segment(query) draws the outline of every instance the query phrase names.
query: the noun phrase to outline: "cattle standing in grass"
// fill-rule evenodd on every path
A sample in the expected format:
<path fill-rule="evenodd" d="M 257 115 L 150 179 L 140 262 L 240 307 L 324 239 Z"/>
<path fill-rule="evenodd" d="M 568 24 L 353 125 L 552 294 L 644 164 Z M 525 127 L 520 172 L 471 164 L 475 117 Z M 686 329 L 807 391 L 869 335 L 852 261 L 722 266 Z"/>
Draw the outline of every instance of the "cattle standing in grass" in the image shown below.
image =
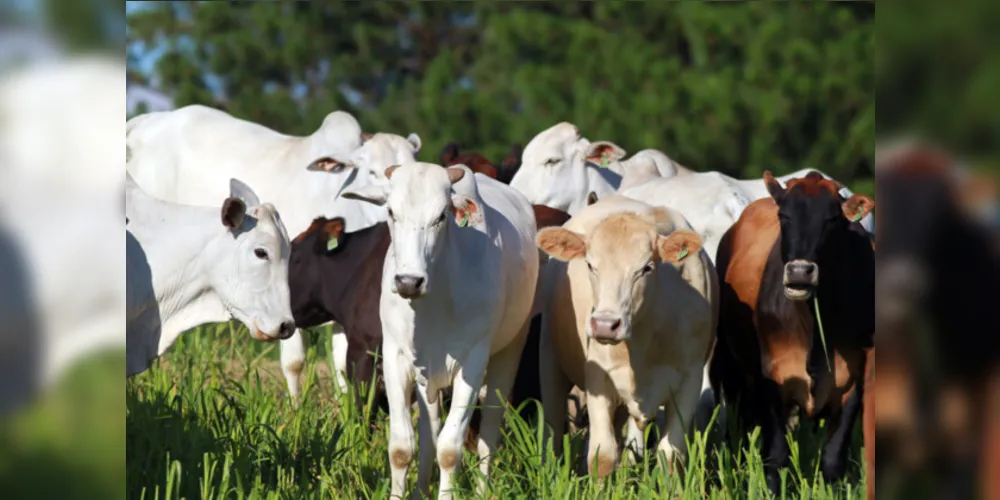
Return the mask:
<path fill-rule="evenodd" d="M 197 205 L 211 205 L 226 196 L 229 177 L 239 178 L 257 187 L 261 196 L 275 203 L 292 235 L 302 233 L 316 215 L 335 214 L 344 218 L 353 229 L 362 229 L 385 219 L 384 210 L 374 206 L 340 200 L 338 195 L 348 186 L 384 182 L 383 170 L 390 165 L 413 161 L 422 143 L 415 133 L 406 138 L 392 134 L 364 134 L 353 116 L 341 111 L 330 113 L 316 132 L 306 137 L 287 136 L 255 123 L 235 118 L 225 112 L 203 106 L 193 105 L 171 111 L 142 114 L 126 123 L 127 170 L 150 195 L 172 202 Z M 305 359 L 305 348 L 301 334 L 297 333 L 281 343 L 281 364 L 291 396 L 296 397 L 299 391 L 299 378 Z M 342 333 L 335 327 L 332 347 L 337 381 L 343 389 L 347 343 Z"/>
<path fill-rule="evenodd" d="M 735 225 L 722 237 L 716 261 L 721 282 L 719 332 L 711 370 L 713 387 L 720 387 L 728 403 L 738 402 L 738 412 L 746 427 L 762 426 L 762 444 L 768 484 L 774 493 L 780 493 L 779 469 L 788 464 L 789 450 L 784 429 L 794 406 L 810 418 L 827 417 L 829 431 L 822 457 L 822 473 L 828 482 L 843 476 L 851 429 L 861 407 L 866 353 L 873 345 L 874 323 L 874 252 L 869 234 L 857 222 L 871 211 L 875 202 L 861 194 L 842 200 L 839 185 L 814 172 L 801 179 L 790 180 L 785 188 L 768 172 L 763 176 L 772 199 L 757 200 L 746 208 Z M 825 350 L 820 335 L 820 327 L 825 335 Z M 819 303 L 819 312 L 814 307 L 813 297 Z M 818 326 L 817 311 L 824 321 Z"/>
<path fill-rule="evenodd" d="M 322 217 L 314 220 L 311 226 L 293 241 L 289 269 L 289 284 L 293 314 L 297 328 L 311 327 L 334 321 L 343 327 L 347 341 L 345 374 L 349 381 L 366 385 L 376 381 L 375 374 L 381 374 L 381 361 L 377 357 L 382 341 L 382 328 L 378 313 L 383 265 L 390 239 L 388 229 L 385 222 L 357 231 L 346 232 L 344 218 L 327 219 Z M 376 400 L 381 407 L 384 394 L 380 383 L 373 388 L 376 392 Z"/>
<path fill-rule="evenodd" d="M 604 477 L 612 471 L 619 457 L 613 421 L 616 408 L 624 405 L 631 418 L 629 440 L 643 453 L 642 430 L 663 404 L 667 409 L 667 428 L 658 446 L 670 462 L 685 450 L 686 427 L 690 425 L 698 405 L 704 365 L 711 346 L 716 318 L 717 277 L 708 256 L 701 250 L 701 242 L 679 213 L 611 194 L 582 210 L 562 227 L 540 230 L 537 240 L 539 247 L 554 258 L 567 262 L 547 267 L 545 279 L 552 279 L 548 310 L 539 353 L 553 357 L 540 363 L 545 414 L 548 424 L 561 435 L 565 404 L 561 404 L 573 383 L 586 389 L 590 428 L 590 443 L 587 459 L 591 472 Z M 553 443 L 558 451 L 561 440 L 558 435 Z"/>
<path fill-rule="evenodd" d="M 126 211 L 127 303 L 126 307 L 127 373 L 130 377 L 147 369 L 156 358 L 165 352 L 182 332 L 205 323 L 224 322 L 234 317 L 248 328 L 253 338 L 263 340 L 285 339 L 295 331 L 289 303 L 287 274 L 290 249 L 287 232 L 271 204 L 261 204 L 254 192 L 237 180 L 232 179 L 230 196 L 223 201 L 220 214 L 219 209 L 177 205 L 153 198 L 140 190 L 129 175 L 126 187 Z"/>
<path fill-rule="evenodd" d="M 495 449 L 504 413 L 497 391 L 504 399 L 514 379 L 526 336 L 537 278 L 538 260 L 533 241 L 536 230 L 529 203 L 519 193 L 488 177 L 474 174 L 465 166 L 442 168 L 434 164 L 414 163 L 387 169 L 388 187 L 372 186 L 343 196 L 387 206 L 392 243 L 384 267 L 380 312 L 382 324 L 385 385 L 390 407 L 389 450 L 393 496 L 402 496 L 414 446 L 409 400 L 415 382 L 421 401 L 421 436 L 431 434 L 433 446 L 422 446 L 417 483 L 423 492 L 428 488 L 434 447 L 441 470 L 439 496 L 451 497 L 452 478 L 461 458 L 462 443 L 472 414 L 472 406 L 482 394 L 485 401 L 479 443 L 483 480 L 478 486 L 484 494 L 491 456 Z M 450 385 L 453 389 L 451 409 L 441 430 L 437 402 L 440 390 Z"/>

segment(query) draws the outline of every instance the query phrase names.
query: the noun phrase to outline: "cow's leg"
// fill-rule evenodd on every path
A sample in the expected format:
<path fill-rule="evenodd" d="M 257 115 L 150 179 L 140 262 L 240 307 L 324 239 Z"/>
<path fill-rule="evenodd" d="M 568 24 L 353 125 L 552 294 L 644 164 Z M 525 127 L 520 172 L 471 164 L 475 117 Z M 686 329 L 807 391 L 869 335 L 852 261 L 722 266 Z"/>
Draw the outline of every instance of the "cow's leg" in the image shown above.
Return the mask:
<path fill-rule="evenodd" d="M 552 439 L 553 448 L 556 458 L 562 454 L 562 445 L 567 419 L 567 396 L 572 388 L 572 384 L 558 365 L 546 318 L 543 316 L 542 327 L 539 340 L 539 370 L 541 398 L 546 430 L 545 435 L 547 439 Z"/>
<path fill-rule="evenodd" d="M 486 390 L 481 412 L 482 416 L 478 444 L 478 454 L 480 461 L 481 475 L 478 486 L 480 496 L 485 497 L 488 476 L 493 453 L 496 449 L 505 413 L 505 405 L 517 374 L 520 359 L 527 337 L 528 324 L 526 323 L 517 338 L 506 347 L 491 356 L 486 372 L 484 385 Z"/>
<path fill-rule="evenodd" d="M 356 340 L 348 342 L 346 357 L 346 370 L 347 379 L 353 381 L 356 385 L 356 400 L 359 409 L 363 409 L 367 401 L 368 391 L 376 391 L 377 383 L 375 369 L 376 357 L 369 352 L 379 348 L 372 349 L 363 342 Z"/>
<path fill-rule="evenodd" d="M 857 383 L 841 411 L 831 419 L 832 423 L 828 431 L 827 440 L 822 450 L 821 461 L 822 473 L 826 482 L 831 484 L 843 476 L 846 468 L 847 454 L 850 447 L 850 438 L 854 423 L 860 411 L 863 394 L 863 384 Z"/>
<path fill-rule="evenodd" d="M 781 397 L 778 385 L 774 381 L 767 379 L 758 379 L 756 386 L 760 387 L 758 402 L 749 404 L 760 405 L 756 413 L 762 429 L 762 457 L 764 462 L 766 478 L 769 489 L 778 497 L 781 493 L 781 480 L 779 471 L 788 465 L 790 452 L 789 445 L 785 437 L 789 413 Z"/>
<path fill-rule="evenodd" d="M 869 351 L 866 363 L 865 378 L 866 389 L 863 395 L 862 413 L 863 423 L 863 443 L 865 450 L 866 484 L 866 500 L 875 500 L 875 481 L 876 477 L 875 458 L 875 434 L 876 430 L 874 372 L 874 347 Z"/>
<path fill-rule="evenodd" d="M 334 322 L 330 324 L 332 326 L 331 349 L 331 355 L 333 359 L 334 377 L 341 391 L 345 393 L 348 389 L 347 364 L 349 344 L 347 337 L 342 325 Z"/>
<path fill-rule="evenodd" d="M 473 350 L 467 358 L 466 364 L 461 367 L 454 376 L 451 407 L 437 441 L 437 458 L 441 470 L 438 497 L 452 499 L 452 477 L 461 462 L 464 440 L 473 412 L 472 406 L 476 405 L 479 393 L 482 386 L 488 359 L 488 343 L 482 348 Z"/>
<path fill-rule="evenodd" d="M 622 457 L 622 461 L 629 465 L 633 465 L 642 461 L 645 455 L 646 445 L 644 437 L 644 431 L 648 421 L 644 420 L 640 422 L 635 418 L 630 415 L 627 420 L 626 438 L 624 449 L 630 453 L 625 453 Z M 618 426 L 614 427 L 617 431 Z"/>
<path fill-rule="evenodd" d="M 305 349 L 304 336 L 301 330 L 297 329 L 291 337 L 281 340 L 279 345 L 281 368 L 286 381 L 290 398 L 297 403 L 300 391 L 300 377 L 304 367 L 305 355 Z"/>
<path fill-rule="evenodd" d="M 435 402 L 431 403 L 431 398 L 426 386 L 418 386 L 420 409 L 420 428 L 418 437 L 419 443 L 418 478 L 418 490 L 413 493 L 415 497 L 421 494 L 429 497 L 432 473 L 436 452 L 437 442 L 441 427 L 440 394 L 433 394 Z"/>
<path fill-rule="evenodd" d="M 414 445 L 413 427 L 410 413 L 413 388 L 412 368 L 409 359 L 385 337 L 383 347 L 384 359 L 383 364 L 384 380 L 389 407 L 390 416 L 389 443 L 388 447 L 392 479 L 391 488 L 391 497 L 402 498 L 406 489 L 406 474 L 413 457 Z"/>
<path fill-rule="evenodd" d="M 700 431 L 705 432 L 710 421 L 716 405 L 717 399 L 711 386 L 709 374 L 711 361 L 710 360 L 705 363 L 703 368 L 701 388 L 697 411 L 695 417 L 695 428 Z M 719 414 L 720 419 L 725 415 L 725 406 L 720 397 L 718 402 L 721 406 Z M 720 421 L 715 423 L 717 428 L 725 423 Z"/>
<path fill-rule="evenodd" d="M 616 430 L 613 423 L 617 401 L 608 396 L 615 393 L 615 387 L 603 369 L 589 362 L 585 370 L 589 419 L 589 440 L 587 460 L 588 472 L 599 477 L 604 477 L 610 474 L 614 469 L 618 459 L 618 450 L 616 436 Z"/>
<path fill-rule="evenodd" d="M 660 441 L 657 448 L 658 456 L 666 461 L 662 464 L 666 470 L 670 470 L 676 462 L 682 459 L 686 449 L 687 430 L 695 423 L 694 419 L 699 407 L 699 402 L 702 392 L 704 370 L 698 367 L 689 370 L 679 387 L 675 389 L 674 395 L 665 406 L 665 416 L 667 423 L 667 429 Z"/>

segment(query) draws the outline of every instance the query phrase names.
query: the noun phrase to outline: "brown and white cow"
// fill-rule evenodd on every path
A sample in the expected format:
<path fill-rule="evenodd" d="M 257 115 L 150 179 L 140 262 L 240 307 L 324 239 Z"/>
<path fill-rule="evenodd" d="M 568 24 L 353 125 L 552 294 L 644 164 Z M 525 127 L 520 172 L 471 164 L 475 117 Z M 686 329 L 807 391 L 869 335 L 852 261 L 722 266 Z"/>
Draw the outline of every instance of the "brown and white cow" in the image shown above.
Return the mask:
<path fill-rule="evenodd" d="M 537 245 L 555 259 L 545 271 L 549 297 L 539 352 L 543 402 L 547 423 L 560 434 L 565 420 L 564 398 L 574 383 L 586 391 L 590 425 L 589 468 L 602 477 L 612 472 L 619 455 L 613 419 L 617 407 L 625 406 L 631 418 L 629 440 L 640 439 L 643 428 L 656 415 L 661 404 L 678 412 L 668 412 L 666 431 L 658 447 L 670 461 L 685 450 L 685 434 L 697 408 L 705 364 L 712 341 L 717 312 L 714 300 L 718 286 L 715 271 L 697 236 L 678 212 L 611 194 L 582 209 L 561 228 L 547 228 L 538 232 Z M 561 440 L 553 440 L 558 452 Z"/>
<path fill-rule="evenodd" d="M 874 208 L 874 201 L 858 193 L 845 200 L 840 194 L 840 186 L 816 172 L 788 181 L 786 189 L 768 172 L 763 175 L 771 197 L 752 202 L 721 239 L 716 262 L 721 283 L 720 318 L 711 375 L 716 394 L 720 384 L 726 401 L 738 403 L 739 415 L 748 430 L 759 424 L 762 429 L 762 444 L 769 488 L 777 494 L 781 486 L 778 470 L 789 462 L 789 446 L 783 430 L 795 406 L 808 417 L 827 418 L 829 430 L 822 457 L 822 473 L 829 482 L 843 476 L 851 429 L 861 408 L 865 361 L 874 336 L 874 252 L 870 236 L 858 222 Z M 824 351 L 814 303 L 818 302 L 826 346 Z"/>

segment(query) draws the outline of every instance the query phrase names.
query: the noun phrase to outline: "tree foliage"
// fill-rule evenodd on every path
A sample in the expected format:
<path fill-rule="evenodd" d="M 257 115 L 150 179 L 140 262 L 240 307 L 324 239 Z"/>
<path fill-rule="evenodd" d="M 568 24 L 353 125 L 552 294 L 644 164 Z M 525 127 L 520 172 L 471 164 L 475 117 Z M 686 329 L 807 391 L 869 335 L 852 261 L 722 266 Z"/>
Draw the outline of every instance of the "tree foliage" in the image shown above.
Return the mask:
<path fill-rule="evenodd" d="M 766 169 L 782 172 L 805 167 L 817 167 L 845 181 L 870 176 L 874 152 L 874 4 L 770 3 L 707 4 L 691 2 L 598 3 L 594 2 L 354 2 L 256 2 L 248 4 L 170 2 L 157 4 L 128 15 L 130 62 L 137 60 L 136 51 L 167 47 L 152 75 L 156 87 L 173 95 L 177 104 L 203 103 L 287 133 L 310 134 L 328 112 L 340 108 L 355 114 L 366 130 L 421 134 L 425 145 L 420 157 L 434 161 L 443 145 L 452 140 L 499 160 L 513 142 L 525 143 L 544 128 L 563 120 L 575 123 L 587 138 L 614 141 L 631 153 L 649 147 L 660 149 L 680 162 L 699 170 L 718 170 L 742 177 L 758 176 Z"/>

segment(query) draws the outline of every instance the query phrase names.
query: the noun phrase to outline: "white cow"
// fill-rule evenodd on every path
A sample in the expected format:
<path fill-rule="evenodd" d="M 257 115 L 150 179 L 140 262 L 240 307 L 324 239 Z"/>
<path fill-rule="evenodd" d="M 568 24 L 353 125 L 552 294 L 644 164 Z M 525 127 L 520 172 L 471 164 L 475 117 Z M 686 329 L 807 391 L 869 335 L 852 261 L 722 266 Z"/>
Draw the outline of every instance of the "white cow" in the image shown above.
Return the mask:
<path fill-rule="evenodd" d="M 219 110 L 195 105 L 172 111 L 144 114 L 129 120 L 126 126 L 127 169 L 143 189 L 157 197 L 178 203 L 202 205 L 214 204 L 227 195 L 228 178 L 239 178 L 257 187 L 261 196 L 277 206 L 290 233 L 296 235 L 307 229 L 314 217 L 322 215 L 343 217 L 350 228 L 363 229 L 385 219 L 385 210 L 377 206 L 340 199 L 339 195 L 348 184 L 363 186 L 375 182 L 384 182 L 384 170 L 389 166 L 413 161 L 422 143 L 415 133 L 406 138 L 391 134 L 365 135 L 352 115 L 341 111 L 330 113 L 316 132 L 306 137 L 287 136 L 257 124 L 235 118 Z M 296 398 L 300 389 L 299 378 L 305 359 L 305 345 L 301 334 L 297 332 L 281 344 L 281 364 L 291 397 Z M 337 380 L 341 388 L 346 388 L 346 338 L 339 326 L 335 325 L 332 349 Z"/>
<path fill-rule="evenodd" d="M 251 189 L 234 178 L 231 182 L 231 194 L 221 204 L 221 218 L 219 208 L 189 206 L 170 203 L 148 196 L 127 176 L 126 185 L 126 262 L 127 289 L 126 302 L 127 374 L 131 376 L 145 370 L 174 343 L 182 332 L 205 323 L 224 322 L 234 317 L 245 325 L 256 340 L 273 340 L 290 336 L 295 330 L 291 312 L 287 277 L 290 241 L 278 214 L 270 204 L 262 204 Z"/>
<path fill-rule="evenodd" d="M 599 477 L 609 474 L 619 459 L 614 418 L 616 408 L 624 405 L 630 416 L 630 438 L 640 455 L 644 448 L 642 429 L 656 416 L 661 405 L 666 406 L 667 425 L 658 447 L 669 460 L 684 451 L 686 432 L 694 420 L 706 361 L 714 336 L 718 313 L 718 283 L 714 267 L 701 247 L 700 240 L 677 211 L 655 207 L 618 195 L 611 195 L 582 210 L 560 228 L 544 228 L 537 236 L 538 247 L 554 258 L 545 271 L 551 294 L 539 351 L 543 402 L 547 421 L 559 434 L 566 406 L 561 403 L 573 384 L 586 389 L 590 420 L 590 439 L 587 463 Z M 561 436 L 557 435 L 553 446 L 560 450 Z"/>
<path fill-rule="evenodd" d="M 526 337 L 538 272 L 538 255 L 534 243 L 536 227 L 531 206 L 523 196 L 499 182 L 469 170 L 463 165 L 446 168 L 426 163 L 413 163 L 386 170 L 389 186 L 374 186 L 349 192 L 343 196 L 387 206 L 392 244 L 384 265 L 380 310 L 383 332 L 384 379 L 390 408 L 389 449 L 393 497 L 404 494 L 406 475 L 414 447 L 410 408 L 411 391 L 415 382 L 420 396 L 421 440 L 418 478 L 419 490 L 428 490 L 434 449 L 441 469 L 439 497 L 451 498 L 452 476 L 460 462 L 464 437 L 478 397 L 485 399 L 478 445 L 484 479 L 489 469 L 489 455 L 494 451 L 504 413 L 495 391 L 506 395 L 512 385 Z M 451 409 L 441 430 L 437 402 L 440 389 L 453 386 Z"/>
<path fill-rule="evenodd" d="M 622 148 L 608 141 L 593 142 L 581 137 L 577 127 L 567 122 L 561 122 L 538 134 L 524 148 L 521 166 L 512 178 L 510 185 L 525 195 L 532 204 L 544 205 L 564 211 L 572 215 L 587 205 L 587 194 L 593 192 L 599 197 L 613 192 L 619 188 L 623 173 L 630 169 L 630 161 L 639 161 L 653 165 L 660 176 L 672 176 L 687 170 L 658 150 L 644 150 L 623 162 L 626 153 Z"/>

